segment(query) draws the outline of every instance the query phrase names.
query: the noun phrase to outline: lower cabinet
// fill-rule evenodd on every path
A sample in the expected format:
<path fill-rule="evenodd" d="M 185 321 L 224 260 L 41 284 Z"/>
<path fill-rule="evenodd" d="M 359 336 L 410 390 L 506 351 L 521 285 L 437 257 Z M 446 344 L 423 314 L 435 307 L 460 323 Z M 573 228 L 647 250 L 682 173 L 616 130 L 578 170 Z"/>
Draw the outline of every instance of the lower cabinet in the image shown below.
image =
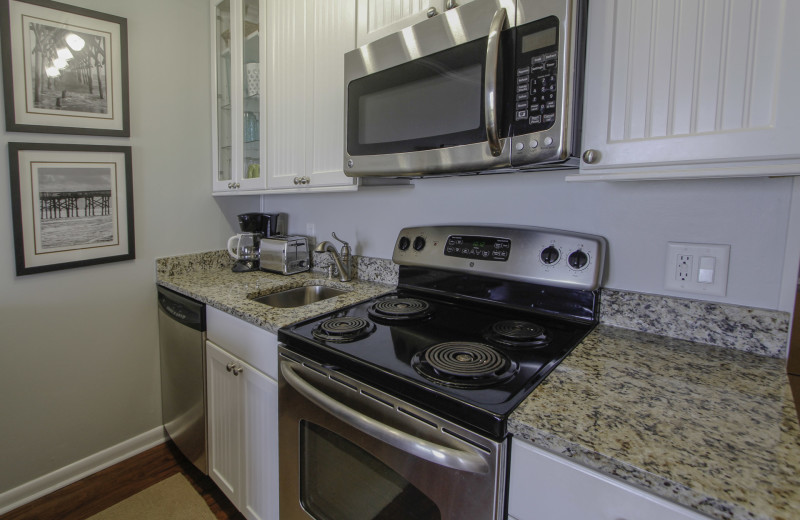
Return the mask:
<path fill-rule="evenodd" d="M 582 466 L 562 457 L 540 449 L 525 441 L 513 439 L 512 443 L 509 491 L 509 520 L 690 520 L 703 520 L 705 516 Z"/>
<path fill-rule="evenodd" d="M 276 365 L 277 361 L 277 339 L 275 335 L 214 309 L 208 309 L 208 339 L 206 343 L 209 476 L 248 520 L 279 520 L 278 487 L 278 393 Z"/>

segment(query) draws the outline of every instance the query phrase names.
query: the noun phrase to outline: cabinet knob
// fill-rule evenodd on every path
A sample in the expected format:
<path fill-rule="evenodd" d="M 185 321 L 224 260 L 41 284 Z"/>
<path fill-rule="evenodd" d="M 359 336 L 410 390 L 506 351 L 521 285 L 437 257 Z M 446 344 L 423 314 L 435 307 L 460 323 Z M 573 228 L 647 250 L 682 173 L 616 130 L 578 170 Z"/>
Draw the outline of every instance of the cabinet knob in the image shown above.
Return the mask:
<path fill-rule="evenodd" d="M 232 371 L 234 376 L 238 376 L 239 374 L 243 372 L 243 367 L 239 366 L 235 366 Z"/>
<path fill-rule="evenodd" d="M 232 189 L 233 185 L 232 181 L 231 183 L 230 181 L 227 185 L 228 189 Z"/>
<path fill-rule="evenodd" d="M 459 6 L 455 0 L 447 0 L 445 6 L 446 10 L 449 10 Z"/>
<path fill-rule="evenodd" d="M 235 367 L 234 363 L 228 363 L 226 366 L 226 370 L 229 372 L 231 372 L 234 368 Z"/>
<path fill-rule="evenodd" d="M 294 177 L 293 182 L 296 185 L 300 184 L 300 179 L 298 177 Z"/>
<path fill-rule="evenodd" d="M 428 18 L 431 18 L 437 15 L 438 13 L 437 9 L 435 7 L 431 7 L 427 10 L 426 14 Z"/>
<path fill-rule="evenodd" d="M 600 160 L 601 153 L 597 150 L 589 149 L 584 152 L 582 157 L 584 162 L 588 164 L 594 164 Z"/>

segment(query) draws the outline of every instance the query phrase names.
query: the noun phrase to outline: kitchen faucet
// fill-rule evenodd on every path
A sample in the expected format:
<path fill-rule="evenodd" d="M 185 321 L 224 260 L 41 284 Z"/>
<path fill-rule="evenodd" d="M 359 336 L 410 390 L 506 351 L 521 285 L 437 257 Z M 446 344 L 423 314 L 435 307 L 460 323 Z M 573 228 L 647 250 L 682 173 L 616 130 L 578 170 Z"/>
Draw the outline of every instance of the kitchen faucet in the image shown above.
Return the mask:
<path fill-rule="evenodd" d="M 350 260 L 350 247 L 348 243 L 338 238 L 334 233 L 331 235 L 334 239 L 342 243 L 341 253 L 337 252 L 335 245 L 328 241 L 323 241 L 316 246 L 315 252 L 330 252 L 339 274 L 339 280 L 343 282 L 347 282 L 351 280 L 352 276 L 352 272 Z"/>

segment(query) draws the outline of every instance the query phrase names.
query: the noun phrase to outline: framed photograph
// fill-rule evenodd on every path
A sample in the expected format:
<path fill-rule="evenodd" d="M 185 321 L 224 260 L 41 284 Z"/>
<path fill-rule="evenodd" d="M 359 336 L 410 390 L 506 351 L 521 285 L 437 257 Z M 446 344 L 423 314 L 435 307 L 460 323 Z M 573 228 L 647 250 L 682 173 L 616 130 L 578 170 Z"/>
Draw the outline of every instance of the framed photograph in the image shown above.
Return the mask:
<path fill-rule="evenodd" d="M 71 268 L 134 259 L 134 220 L 131 147 L 25 143 L 8 143 L 16 266 L 17 276 Z"/>
<path fill-rule="evenodd" d="M 7 131 L 114 136 L 130 136 L 129 117 L 127 39 L 127 19 L 47 0 L 0 0 L 0 30 L 2 38 L 2 61 Z"/>

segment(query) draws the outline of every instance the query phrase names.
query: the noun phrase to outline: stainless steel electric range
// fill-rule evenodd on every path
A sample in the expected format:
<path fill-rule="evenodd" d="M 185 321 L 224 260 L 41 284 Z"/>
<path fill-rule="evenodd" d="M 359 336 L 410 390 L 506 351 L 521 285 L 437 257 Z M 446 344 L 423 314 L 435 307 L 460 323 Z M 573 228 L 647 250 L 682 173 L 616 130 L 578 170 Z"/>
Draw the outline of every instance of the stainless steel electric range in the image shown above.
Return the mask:
<path fill-rule="evenodd" d="M 346 520 L 394 518 L 442 519 L 504 519 L 508 445 L 506 423 L 510 414 L 595 326 L 606 247 L 603 237 L 541 228 L 481 226 L 428 226 L 402 229 L 395 244 L 393 259 L 400 267 L 398 289 L 390 294 L 280 329 L 279 411 L 280 415 L 281 518 Z"/>

